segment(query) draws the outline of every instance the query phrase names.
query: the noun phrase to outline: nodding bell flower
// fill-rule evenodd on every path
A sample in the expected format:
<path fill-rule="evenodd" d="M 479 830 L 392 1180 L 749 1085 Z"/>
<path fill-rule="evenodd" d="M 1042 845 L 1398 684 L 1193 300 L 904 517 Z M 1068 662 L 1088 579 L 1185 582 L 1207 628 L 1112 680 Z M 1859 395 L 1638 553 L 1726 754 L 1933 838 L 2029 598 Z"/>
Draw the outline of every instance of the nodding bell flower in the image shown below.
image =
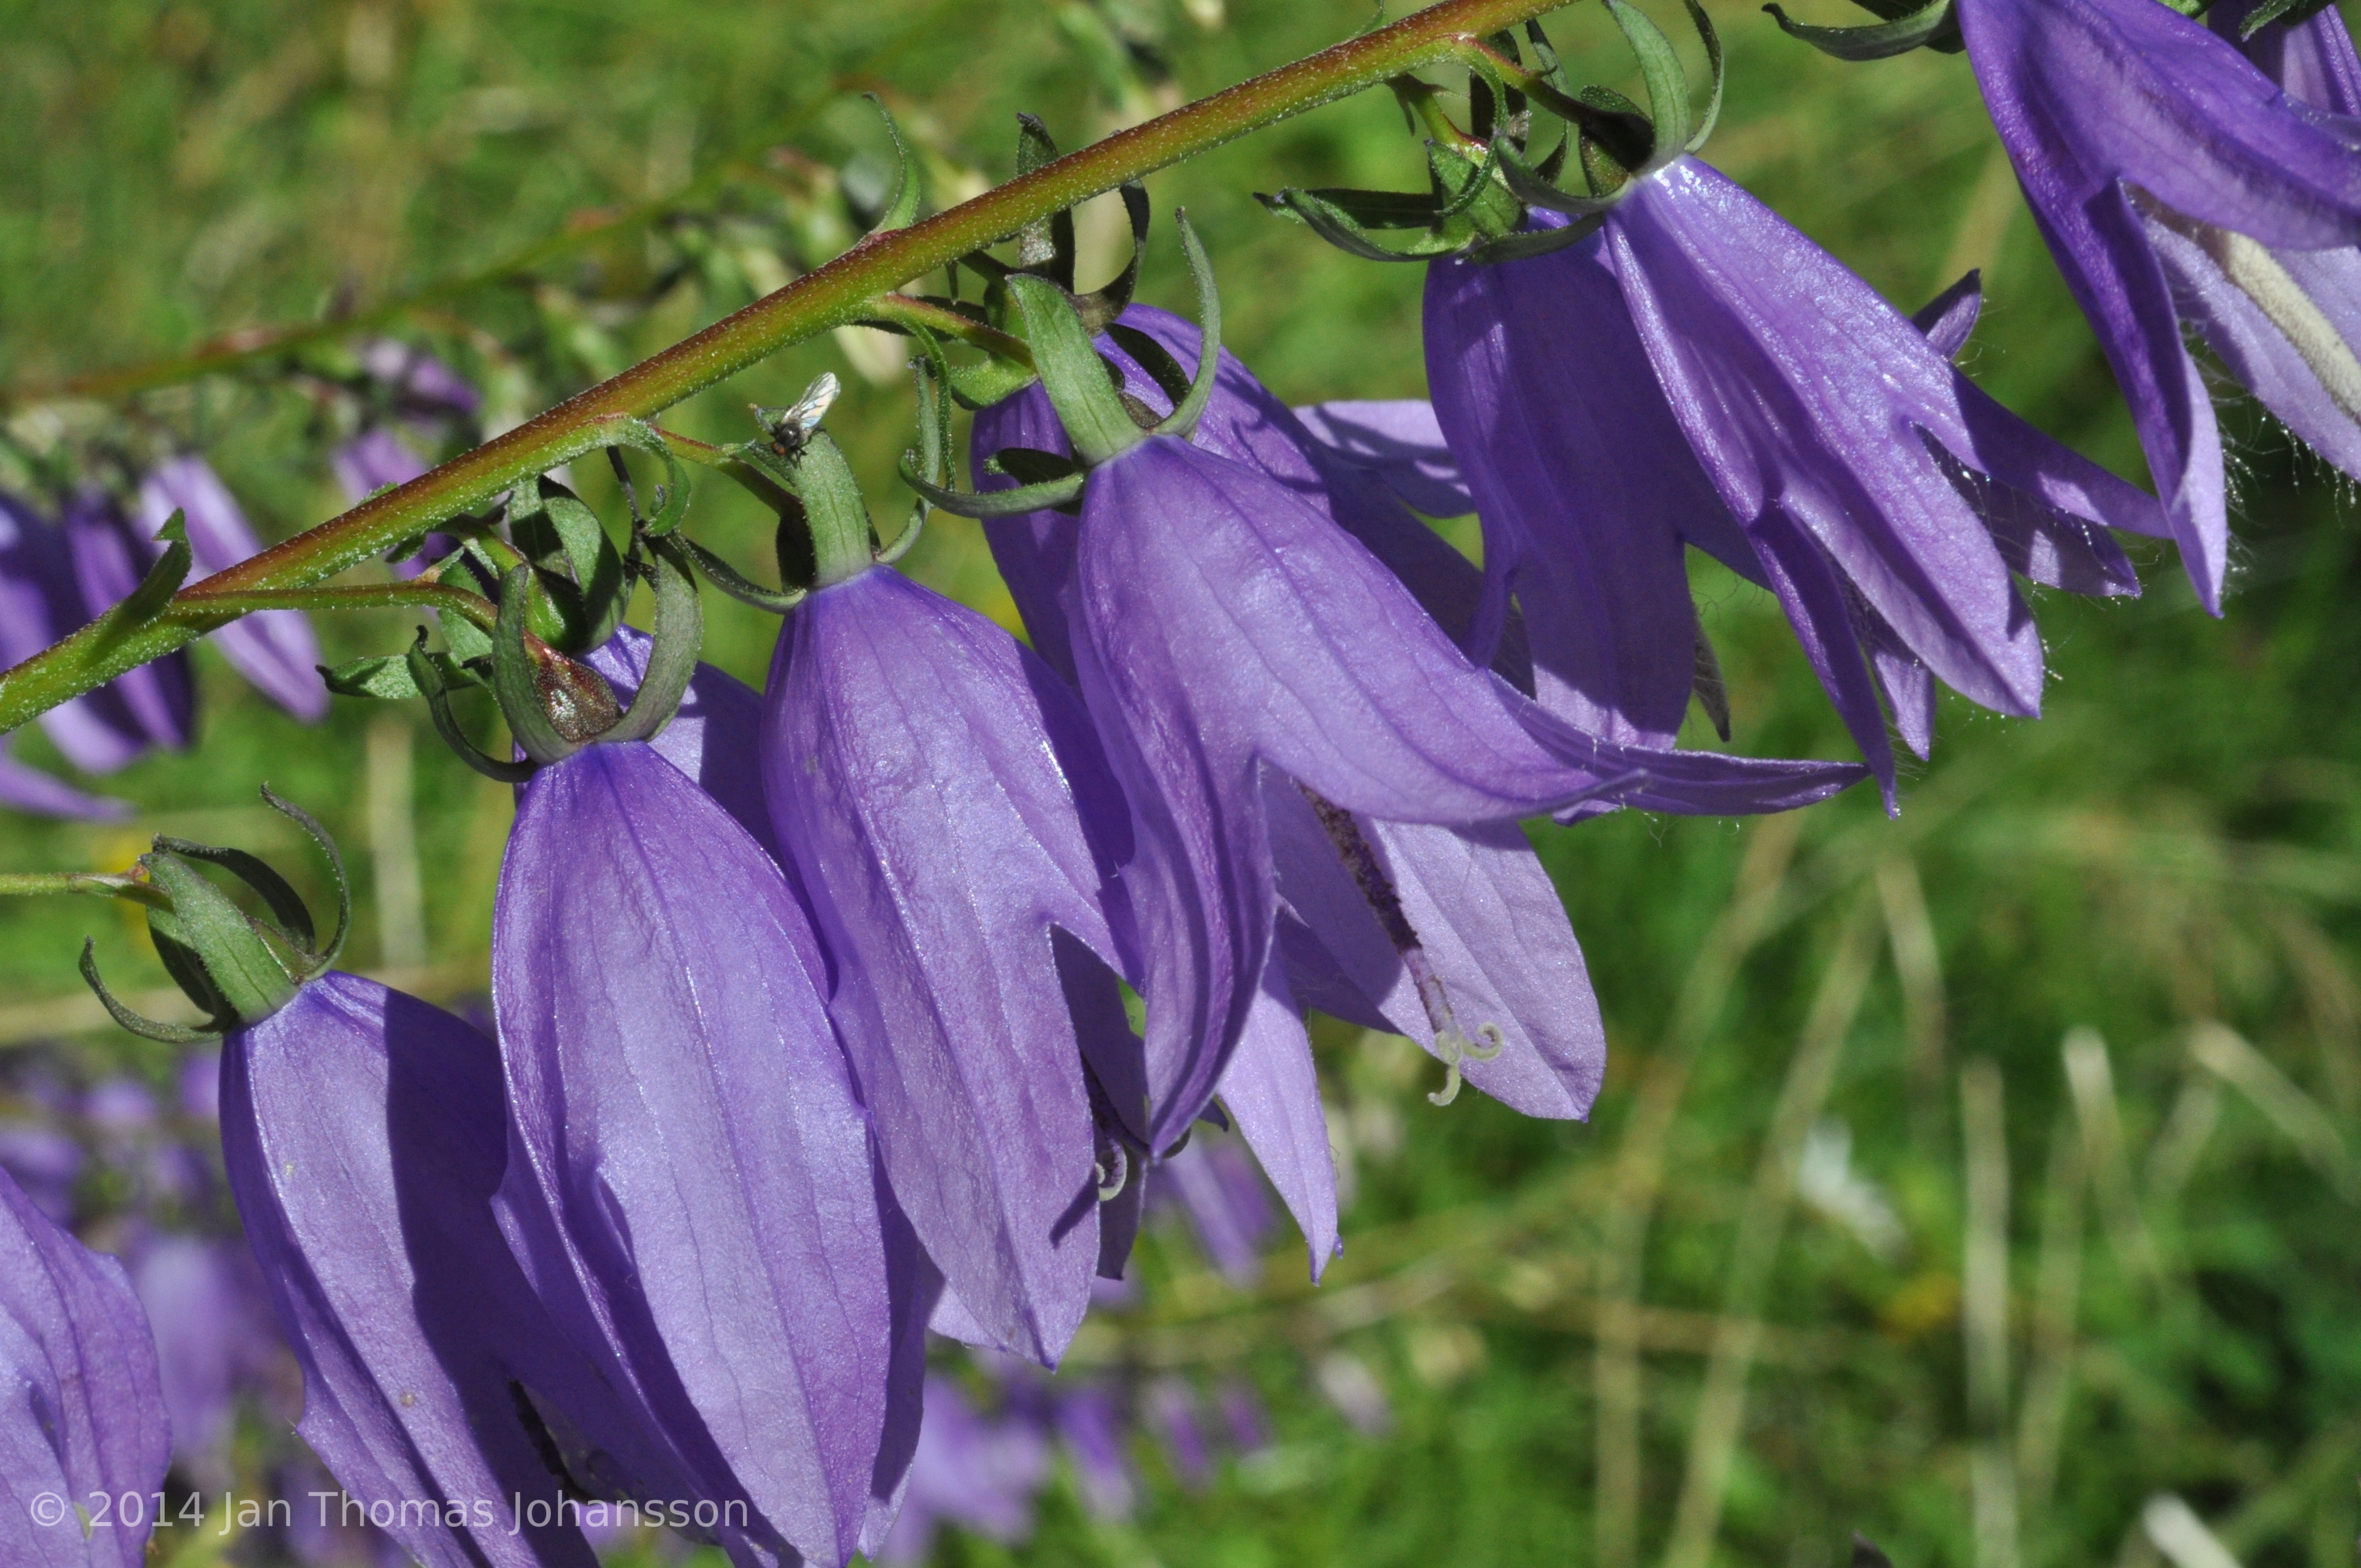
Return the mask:
<path fill-rule="evenodd" d="M 1824 796 L 1860 775 L 1834 765 L 1756 762 L 1618 746 L 1559 722 L 1466 657 L 1378 557 L 1301 494 L 1260 470 L 1184 439 L 1214 393 L 1218 317 L 1198 245 L 1183 225 L 1207 328 L 1196 376 L 1180 389 L 1173 413 L 1143 430 L 1112 388 L 1068 298 L 1046 280 L 1012 276 L 1050 400 L 1086 472 L 993 496 L 950 499 L 955 507 L 1013 512 L 1081 498 L 1071 583 L 1060 593 L 1080 688 L 1131 806 L 1133 850 L 1124 871 L 1141 932 L 1148 1030 L 1148 1146 L 1168 1150 L 1213 1099 L 1261 997 L 1287 982 L 1270 959 L 1279 900 L 1262 781 L 1273 773 L 1350 815 L 1459 828 L 1599 803 L 1719 813 L 1778 807 Z M 1301 1024 L 1290 1003 L 1269 1008 L 1301 1045 Z M 1438 1011 L 1436 1033 L 1459 1042 L 1458 1026 Z"/>
<path fill-rule="evenodd" d="M 559 742 L 533 684 L 495 680 L 512 727 L 541 764 L 524 783 L 494 905 L 493 991 L 510 1103 L 510 1159 L 498 1207 L 508 1239 L 564 1336 L 613 1387 L 636 1429 L 658 1438 L 694 1496 L 723 1505 L 722 1541 L 745 1560 L 838 1563 L 883 1536 L 916 1433 L 922 1346 L 921 1260 L 873 1158 L 872 1132 L 821 998 L 827 972 L 808 918 L 764 847 L 646 738 L 680 701 L 695 667 L 696 593 L 675 555 L 660 564 L 656 632 L 631 708 L 570 747 Z M 494 660 L 522 645 L 522 567 L 505 594 Z"/>
<path fill-rule="evenodd" d="M 167 461 L 150 473 L 140 486 L 138 521 L 148 536 L 157 536 L 176 512 L 183 515 L 196 574 L 203 576 L 221 572 L 260 552 L 262 546 L 234 498 L 203 457 L 191 453 Z M 299 719 L 315 723 L 325 717 L 328 695 L 318 673 L 320 652 L 307 617 L 300 610 L 274 609 L 246 616 L 208 634 L 234 667 L 264 695 Z"/>
<path fill-rule="evenodd" d="M 49 521 L 23 500 L 0 494 L 0 667 L 19 663 L 86 623 L 136 587 L 140 573 L 129 564 L 132 543 L 113 504 L 93 491 L 71 499 L 58 521 Z M 150 745 L 184 746 L 193 715 L 193 691 L 184 652 L 132 671 L 41 715 L 41 727 L 69 762 L 85 772 L 104 774 L 122 768 Z M 0 748 L 0 805 L 48 816 L 104 820 L 129 815 L 126 803 L 90 795 L 13 760 Z"/>
<path fill-rule="evenodd" d="M 1487 598 L 1477 655 L 1512 596 L 1522 608 L 1542 703 L 1578 725 L 1636 742 L 1664 743 L 1679 727 L 1694 687 L 1720 728 L 1719 685 L 1689 598 L 1683 547 L 1692 543 L 1777 595 L 1810 661 L 1894 806 L 1895 766 L 1880 696 L 1910 748 L 1923 756 L 1931 741 L 1935 678 L 2003 713 L 2037 714 L 2043 672 L 2039 636 L 2012 576 L 2095 594 L 2136 592 L 2136 576 L 2102 524 L 2154 534 L 2166 528 L 2154 500 L 2019 422 L 1960 374 L 1950 361 L 1974 318 L 1974 283 L 1966 281 L 1913 323 L 1848 269 L 1689 150 L 1698 143 L 1666 39 L 1642 16 L 1618 2 L 1609 8 L 1652 68 L 1653 152 L 1605 195 L 1572 196 L 1543 181 L 1506 136 L 1492 145 L 1511 192 L 1540 211 L 1506 240 L 1430 264 L 1424 313 L 1428 372 L 1441 431 L 1462 463 L 1486 532 Z"/>
<path fill-rule="evenodd" d="M 86 1248 L 37 1206 L 9 1175 L 0 1171 L 0 1558 L 23 1568 L 141 1568 L 154 1514 L 93 1519 L 87 1511 L 92 1494 L 144 1498 L 162 1488 L 170 1454 L 170 1435 L 150 1325 L 120 1264 Z"/>
<path fill-rule="evenodd" d="M 763 707 L 763 772 L 771 815 L 808 892 L 837 972 L 828 1003 L 875 1127 L 884 1171 L 918 1238 L 972 1322 L 994 1343 L 1054 1365 L 1085 1313 L 1101 1258 L 1100 1190 L 1121 1177 L 1104 1167 L 1093 1098 L 1137 1098 L 1146 1087 L 1114 975 L 1127 969 L 1128 917 L 1115 872 L 1129 828 L 1120 794 L 1079 696 L 1038 657 L 986 619 L 913 582 L 873 556 L 869 517 L 840 451 L 816 428 L 769 459 L 806 508 L 815 564 L 812 585 L 783 626 Z"/>
<path fill-rule="evenodd" d="M 331 455 L 331 469 L 351 502 L 357 504 L 380 489 L 402 485 L 428 471 L 428 465 L 401 433 L 405 427 L 431 444 L 452 421 L 468 423 L 482 403 L 480 394 L 466 378 L 432 355 L 395 340 L 379 337 L 361 346 L 359 365 L 375 389 L 372 422 Z M 425 548 L 391 564 L 396 577 L 412 578 L 451 551 L 453 543 L 447 535 L 431 534 Z"/>
<path fill-rule="evenodd" d="M 2271 23 L 2241 51 L 2234 42 L 2157 0 L 1957 0 L 1957 25 L 1992 116 L 2050 250 L 2096 333 L 2128 401 L 2192 585 L 2207 609 L 2218 610 L 2228 552 L 2224 465 L 2218 426 L 2202 373 L 2182 342 L 2181 323 L 2193 324 L 2229 367 L 2287 425 L 2345 472 L 2361 477 L 2361 72 L 2334 5 L 2295 28 Z M 2252 7 L 2237 0 L 2213 7 L 2213 26 L 2226 31 L 2242 24 Z"/>
<path fill-rule="evenodd" d="M 415 1561 L 439 1568 L 595 1563 L 589 1546 L 573 1523 L 544 1522 L 568 1497 L 684 1496 L 659 1453 L 610 1413 L 616 1398 L 542 1306 L 502 1237 L 492 1207 L 509 1154 L 497 1047 L 465 1022 L 398 991 L 332 969 L 346 921 L 323 945 L 301 900 L 278 874 L 248 856 L 165 839 L 142 862 L 151 931 L 170 970 L 222 1036 L 219 1107 L 225 1173 L 276 1318 L 304 1376 L 301 1434 L 354 1498 L 391 1510 L 388 1532 Z M 276 918 L 247 917 L 196 866 L 214 862 L 247 882 Z M 197 1032 L 138 1018 L 107 995 L 85 957 L 85 970 L 120 1022 L 156 1039 L 188 1040 Z M 267 799 L 335 852 L 314 822 L 266 793 Z M 586 1443 L 581 1431 L 624 1432 L 620 1444 Z"/>

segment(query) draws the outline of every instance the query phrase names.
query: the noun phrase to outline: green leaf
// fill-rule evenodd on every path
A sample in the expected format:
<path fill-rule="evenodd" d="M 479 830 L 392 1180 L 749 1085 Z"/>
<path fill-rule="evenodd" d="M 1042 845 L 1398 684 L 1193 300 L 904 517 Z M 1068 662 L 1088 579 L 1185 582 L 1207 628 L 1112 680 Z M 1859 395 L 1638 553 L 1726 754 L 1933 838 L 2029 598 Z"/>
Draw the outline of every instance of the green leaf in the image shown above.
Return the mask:
<path fill-rule="evenodd" d="M 406 654 L 361 657 L 332 669 L 323 666 L 320 671 L 330 691 L 335 695 L 385 700 L 406 700 L 423 696 L 412 676 Z M 452 653 L 435 652 L 427 656 L 436 663 L 446 687 L 456 688 L 482 684 L 482 676 Z M 480 636 L 484 634 L 459 618 L 452 618 Z M 484 641 L 484 654 L 489 655 L 491 645 L 488 637 Z"/>

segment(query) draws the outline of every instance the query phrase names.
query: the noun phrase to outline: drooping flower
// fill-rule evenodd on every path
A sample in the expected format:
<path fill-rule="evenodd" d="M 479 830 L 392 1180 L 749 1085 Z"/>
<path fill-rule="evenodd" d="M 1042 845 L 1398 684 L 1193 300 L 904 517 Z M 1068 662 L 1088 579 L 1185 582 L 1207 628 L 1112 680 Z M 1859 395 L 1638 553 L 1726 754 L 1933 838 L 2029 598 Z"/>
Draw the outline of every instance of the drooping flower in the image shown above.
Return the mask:
<path fill-rule="evenodd" d="M 701 1497 L 740 1501 L 739 1548 L 839 1564 L 889 1520 L 916 1420 L 919 1302 L 917 1254 L 873 1160 L 871 1132 L 821 1001 L 818 944 L 775 862 L 713 799 L 643 741 L 592 745 L 538 771 L 524 788 L 494 908 L 494 994 L 511 1105 L 511 1154 L 499 1207 L 509 1240 L 564 1334 L 612 1384 L 639 1428 L 660 1435 Z"/>
<path fill-rule="evenodd" d="M 368 422 L 358 434 L 331 454 L 330 466 L 341 488 L 355 505 L 384 488 L 401 486 L 428 471 L 429 464 L 419 455 L 418 443 L 431 449 L 446 438 L 454 422 L 471 436 L 482 397 L 467 379 L 434 356 L 394 339 L 378 338 L 362 345 L 358 356 L 362 369 L 375 385 Z M 423 549 L 391 565 L 397 577 L 412 578 L 455 546 L 448 534 L 430 534 Z"/>
<path fill-rule="evenodd" d="M 2218 425 L 2201 373 L 2181 340 L 2181 321 L 2195 323 L 2231 368 L 2290 426 L 2345 471 L 2361 476 L 2361 123 L 2352 88 L 2350 40 L 2331 64 L 2342 26 L 2332 7 L 2282 43 L 2279 82 L 2204 25 L 2152 0 L 1958 0 L 1957 22 L 1989 110 L 2052 254 L 2095 331 L 2129 404 L 2191 582 L 2206 608 L 2218 609 L 2228 551 L 2224 472 Z M 2243 5 L 2225 7 L 2224 27 L 2245 16 Z"/>
<path fill-rule="evenodd" d="M 879 1562 L 909 1565 L 926 1561 L 940 1524 L 955 1524 L 1005 1544 L 1022 1541 L 1033 1530 L 1033 1498 L 1049 1475 L 1047 1443 L 1028 1421 L 983 1419 L 952 1380 L 937 1375 L 925 1379 L 924 1417 L 903 1512 L 877 1554 Z"/>
<path fill-rule="evenodd" d="M 1595 236 L 1553 253 L 1494 264 L 1439 259 L 1428 270 L 1425 349 L 1439 424 L 1464 466 L 1486 530 L 1487 629 L 1513 596 L 1523 608 L 1541 700 L 1580 725 L 1659 743 L 1679 728 L 1702 658 L 1683 554 L 1691 543 L 1776 594 L 1823 685 L 1894 805 L 1894 764 L 1880 694 L 1907 744 L 1923 756 L 1931 741 L 1935 677 L 1990 708 L 2037 714 L 2043 670 L 2038 635 L 2011 574 L 2089 593 L 2136 592 L 2136 576 L 2102 524 L 2160 533 L 2163 518 L 2151 499 L 2023 425 L 1957 372 L 1948 353 L 1843 266 L 1709 166 L 1687 156 L 1632 182 Z M 1972 320 L 1972 291 L 1945 299 L 1947 339 Z"/>
<path fill-rule="evenodd" d="M 233 1190 L 282 1329 L 304 1373 L 302 1435 L 355 1499 L 389 1505 L 387 1532 L 417 1560 L 434 1566 L 594 1563 L 578 1528 L 548 1519 L 572 1487 L 654 1497 L 686 1496 L 660 1449 L 638 1437 L 593 1364 L 577 1353 L 510 1253 L 492 1211 L 509 1151 L 497 1047 L 460 1019 L 379 983 L 332 971 L 302 986 L 280 1010 L 228 1036 L 221 1063 L 224 1152 Z M 518 1532 L 515 1499 L 529 1507 Z"/>
<path fill-rule="evenodd" d="M 174 1463 L 199 1489 L 224 1490 L 235 1481 L 230 1452 L 236 1403 L 240 1389 L 266 1373 L 273 1359 L 273 1340 L 256 1320 L 261 1309 L 252 1266 L 232 1251 L 236 1242 L 186 1234 L 163 1234 L 143 1241 L 127 1256 L 131 1282 L 155 1329 L 161 1386 L 174 1437 Z"/>
<path fill-rule="evenodd" d="M 1449 827 L 1505 820 L 1610 797 L 1660 810 L 1744 811 L 1795 804 L 1839 789 L 1857 774 L 1827 765 L 1743 762 L 1689 752 L 1622 748 L 1554 721 L 1495 676 L 1474 668 L 1383 561 L 1286 480 L 1169 435 L 1145 438 L 1092 470 L 1078 528 L 1034 516 L 1029 536 L 994 546 L 1039 646 L 1058 641 L 1031 617 L 1060 617 L 1081 687 L 1134 810 L 1134 855 L 1126 870 L 1145 946 L 1151 1147 L 1169 1146 L 1214 1092 L 1266 984 L 1278 897 L 1260 792 L 1266 770 L 1291 779 L 1346 814 Z M 1438 1010 L 1435 1035 L 1457 1039 Z"/>
<path fill-rule="evenodd" d="M 69 631 L 116 605 L 137 588 L 148 565 L 144 546 L 112 496 L 95 488 L 80 491 L 67 500 L 59 520 L 79 595 L 79 615 Z M 134 741 L 131 754 L 150 744 L 176 751 L 190 743 L 195 710 L 194 681 L 188 652 L 181 649 L 125 673 L 99 689 L 117 703 L 120 712 L 107 716 L 114 729 Z M 108 760 L 79 755 L 60 739 L 60 747 L 77 765 L 93 772 L 107 772 Z"/>
<path fill-rule="evenodd" d="M 1117 1520 L 1130 1518 L 1137 1504 L 1137 1483 L 1126 1451 L 1124 1426 L 1114 1389 L 1103 1384 L 1088 1384 L 1061 1392 L 1053 1403 L 1052 1421 L 1073 1468 L 1077 1492 L 1085 1509 L 1096 1519 Z"/>
<path fill-rule="evenodd" d="M 771 813 L 808 890 L 837 971 L 828 1007 L 844 1039 L 895 1193 L 960 1305 L 993 1343 L 1053 1364 L 1082 1319 L 1100 1262 L 1100 1142 L 1084 1062 L 1090 1057 L 1104 1093 L 1122 1098 L 1140 1089 L 1136 1044 L 1119 1005 L 1077 1008 L 1069 997 L 1086 987 L 1113 999 L 1125 912 L 1114 871 L 1128 828 L 1122 802 L 1079 698 L 1036 655 L 979 615 L 867 559 L 865 521 L 849 577 L 829 568 L 784 626 L 763 708 L 763 771 Z"/>
<path fill-rule="evenodd" d="M 197 576 L 221 572 L 260 552 L 261 545 L 234 498 L 203 457 L 191 453 L 165 462 L 148 476 L 139 493 L 139 522 L 151 538 L 177 510 L 183 513 Z M 264 695 L 300 719 L 313 723 L 325 717 L 328 693 L 318 674 L 319 649 L 307 618 L 298 610 L 274 609 L 246 616 L 209 634 L 231 663 Z"/>
<path fill-rule="evenodd" d="M 149 1324 L 120 1265 L 84 1247 L 31 1201 L 8 1175 L 0 1172 L 0 1556 L 25 1568 L 140 1568 L 154 1516 L 148 1508 L 85 1529 L 80 1513 L 93 1493 L 142 1498 L 161 1488 L 170 1453 L 170 1438 Z"/>
<path fill-rule="evenodd" d="M 1186 1491 L 1202 1490 L 1211 1478 L 1212 1462 L 1194 1391 L 1185 1380 L 1170 1376 L 1154 1380 L 1143 1393 L 1142 1413 L 1148 1425 L 1158 1438 L 1172 1473 Z"/>

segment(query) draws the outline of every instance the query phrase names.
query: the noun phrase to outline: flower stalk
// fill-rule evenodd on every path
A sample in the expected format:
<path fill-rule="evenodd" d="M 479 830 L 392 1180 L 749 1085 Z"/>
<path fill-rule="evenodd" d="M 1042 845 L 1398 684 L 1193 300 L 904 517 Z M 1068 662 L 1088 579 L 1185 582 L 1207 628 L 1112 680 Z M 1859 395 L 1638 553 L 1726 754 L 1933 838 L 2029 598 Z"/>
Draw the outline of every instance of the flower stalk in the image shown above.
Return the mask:
<path fill-rule="evenodd" d="M 489 501 L 518 482 L 609 444 L 602 428 L 654 415 L 798 341 L 874 314 L 879 296 L 1092 197 L 1292 116 L 1459 53 L 1470 39 L 1514 27 L 1555 7 L 1560 0 L 1446 0 L 1418 13 L 1112 136 L 909 226 L 874 234 L 822 268 L 477 449 L 183 591 L 170 610 L 141 626 L 101 635 L 90 628 L 0 674 L 0 732 L 192 640 L 219 620 L 184 615 L 194 598 L 306 587 Z"/>

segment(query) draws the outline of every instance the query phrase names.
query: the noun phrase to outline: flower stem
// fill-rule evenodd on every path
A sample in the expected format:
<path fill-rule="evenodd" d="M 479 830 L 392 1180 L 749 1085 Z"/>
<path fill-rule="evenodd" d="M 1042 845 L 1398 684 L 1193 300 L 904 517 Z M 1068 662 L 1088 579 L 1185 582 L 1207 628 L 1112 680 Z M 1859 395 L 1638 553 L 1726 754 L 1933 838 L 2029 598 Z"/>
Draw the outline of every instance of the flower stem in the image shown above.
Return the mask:
<path fill-rule="evenodd" d="M 170 900 L 160 888 L 128 875 L 83 872 L 56 873 L 0 873 L 0 895 L 78 894 L 115 897 L 149 906 L 170 909 Z"/>
<path fill-rule="evenodd" d="M 258 590 L 241 593 L 183 593 L 163 612 L 163 620 L 192 627 L 200 633 L 247 614 L 276 609 L 327 611 L 414 607 L 453 611 L 489 633 L 497 625 L 497 607 L 482 596 L 456 587 L 429 580 L 390 584 Z"/>
<path fill-rule="evenodd" d="M 185 616 L 189 598 L 308 587 L 496 498 L 519 480 L 581 455 L 598 421 L 652 416 L 802 340 L 871 313 L 878 296 L 1091 197 L 1297 115 L 1453 55 L 1471 38 L 1497 32 L 1555 8 L 1563 0 L 1446 0 L 1425 10 L 1116 134 L 906 228 L 873 234 L 824 267 L 466 455 L 185 590 L 166 615 L 128 632 L 89 628 L 0 675 L 0 732 L 189 641 L 219 620 Z"/>

